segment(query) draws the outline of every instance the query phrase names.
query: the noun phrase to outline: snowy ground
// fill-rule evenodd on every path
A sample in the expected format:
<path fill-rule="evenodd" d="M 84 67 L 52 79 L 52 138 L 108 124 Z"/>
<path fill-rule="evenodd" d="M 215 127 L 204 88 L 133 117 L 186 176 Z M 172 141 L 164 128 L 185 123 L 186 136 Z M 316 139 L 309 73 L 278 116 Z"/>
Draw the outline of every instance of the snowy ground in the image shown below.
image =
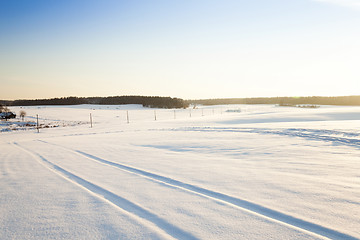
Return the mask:
<path fill-rule="evenodd" d="M 36 122 L 36 113 L 43 127 L 38 134 L 34 126 L 22 126 L 20 119 L 0 123 L 0 239 L 360 239 L 360 107 L 336 107 L 322 106 L 317 109 L 309 109 L 263 105 L 236 105 L 201 107 L 197 109 L 172 110 L 146 109 L 136 105 L 110 106 L 81 105 L 77 106 L 59 106 L 11 108 L 16 114 L 21 110 L 28 112 L 24 122 Z M 93 118 L 93 127 L 90 129 L 90 112 Z"/>

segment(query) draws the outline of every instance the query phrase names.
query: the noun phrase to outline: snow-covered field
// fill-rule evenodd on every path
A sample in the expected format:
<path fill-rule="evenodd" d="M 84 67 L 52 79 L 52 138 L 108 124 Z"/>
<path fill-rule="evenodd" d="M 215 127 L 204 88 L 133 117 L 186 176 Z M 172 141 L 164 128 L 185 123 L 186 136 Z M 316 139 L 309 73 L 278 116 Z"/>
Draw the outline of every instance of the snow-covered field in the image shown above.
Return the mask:
<path fill-rule="evenodd" d="M 82 105 L 76 106 L 16 107 L 10 108 L 16 113 L 24 109 L 27 113 L 25 127 L 19 119 L 0 123 L 0 239 L 360 239 L 360 107 L 338 107 L 322 106 L 317 109 L 282 107 L 267 105 L 233 105 L 204 107 L 200 106 L 196 109 L 171 110 L 147 109 L 137 105 L 111 106 Z M 36 122 L 37 113 L 42 127 L 39 134 L 31 123 Z M 93 128 L 89 122 L 90 112 L 93 118 Z"/>

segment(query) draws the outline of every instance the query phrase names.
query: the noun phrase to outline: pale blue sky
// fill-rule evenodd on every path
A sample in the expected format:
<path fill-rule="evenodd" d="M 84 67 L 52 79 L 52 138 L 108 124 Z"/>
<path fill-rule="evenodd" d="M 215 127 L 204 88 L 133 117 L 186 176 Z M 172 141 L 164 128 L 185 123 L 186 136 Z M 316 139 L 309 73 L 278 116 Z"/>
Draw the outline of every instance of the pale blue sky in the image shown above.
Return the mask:
<path fill-rule="evenodd" d="M 0 0 L 0 76 L 1 92 L 0 99 L 45 98 L 68 96 L 152 95 L 179 97 L 187 99 L 202 98 L 250 97 L 270 96 L 360 95 L 360 0 L 217 0 L 131 0 L 127 1 L 113 0 Z"/>

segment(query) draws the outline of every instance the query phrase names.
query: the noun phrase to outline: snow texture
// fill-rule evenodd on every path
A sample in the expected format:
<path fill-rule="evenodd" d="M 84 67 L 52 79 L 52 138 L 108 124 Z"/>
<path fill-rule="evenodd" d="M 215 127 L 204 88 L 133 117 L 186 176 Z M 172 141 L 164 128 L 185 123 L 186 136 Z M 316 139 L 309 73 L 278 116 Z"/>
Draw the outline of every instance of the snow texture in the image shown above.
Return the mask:
<path fill-rule="evenodd" d="M 27 111 L 26 120 L 15 119 L 0 123 L 0 239 L 360 239 L 360 166 L 359 162 L 360 134 L 360 108 L 322 106 L 316 109 L 253 105 L 200 106 L 187 109 L 150 109 L 137 105 L 104 106 L 94 105 L 11 107 L 12 112 Z M 39 115 L 39 134 L 36 127 L 36 115 Z M 92 119 L 92 128 L 90 124 L 90 112 Z"/>

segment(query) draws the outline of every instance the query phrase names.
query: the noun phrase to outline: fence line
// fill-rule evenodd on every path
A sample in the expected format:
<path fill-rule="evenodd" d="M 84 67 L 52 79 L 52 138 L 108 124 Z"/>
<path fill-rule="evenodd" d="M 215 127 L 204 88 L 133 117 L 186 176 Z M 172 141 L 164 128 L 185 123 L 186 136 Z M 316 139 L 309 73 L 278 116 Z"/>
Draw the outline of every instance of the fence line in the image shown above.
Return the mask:
<path fill-rule="evenodd" d="M 235 110 L 230 109 L 216 108 L 190 108 L 188 109 L 157 109 L 151 110 L 145 109 L 123 110 L 120 109 L 113 112 L 117 115 L 116 118 L 126 113 L 126 123 L 129 124 L 130 122 L 130 117 L 132 123 L 146 122 L 151 121 L 159 121 L 160 119 L 164 121 L 185 119 L 202 117 L 207 116 L 213 116 L 217 114 L 222 114 L 228 112 L 235 112 Z M 89 124 L 92 129 L 94 126 L 94 113 L 97 120 L 96 123 L 101 123 L 103 119 L 103 121 L 107 121 L 106 117 L 112 117 L 105 111 L 103 112 L 90 112 L 88 116 L 89 121 L 77 121 L 74 119 L 70 120 L 60 120 L 56 119 L 40 117 L 39 114 L 36 114 L 35 119 L 35 128 L 38 133 L 41 128 L 50 128 L 62 126 L 63 127 L 68 126 L 72 126 L 80 124 Z M 43 123 L 39 124 L 41 120 Z M 101 115 L 104 114 L 105 118 Z M 236 111 L 239 111 L 239 107 Z M 94 110 L 93 108 L 88 110 Z M 58 122 L 57 124 L 53 122 Z"/>

